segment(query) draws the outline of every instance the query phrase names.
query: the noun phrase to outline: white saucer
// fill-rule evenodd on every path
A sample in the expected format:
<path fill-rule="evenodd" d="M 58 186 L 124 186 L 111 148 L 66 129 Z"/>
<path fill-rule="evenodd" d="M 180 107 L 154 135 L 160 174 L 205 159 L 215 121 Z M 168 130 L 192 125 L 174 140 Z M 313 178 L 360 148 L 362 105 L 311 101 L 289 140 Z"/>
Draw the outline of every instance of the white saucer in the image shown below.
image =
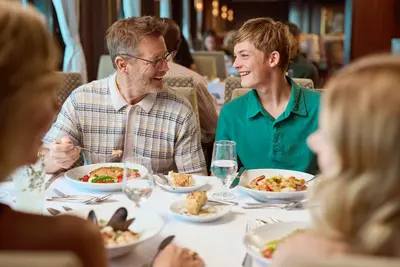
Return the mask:
<path fill-rule="evenodd" d="M 220 205 L 212 206 L 215 208 L 215 212 L 199 215 L 193 215 L 187 212 L 186 208 L 185 207 L 185 200 L 177 200 L 172 203 L 170 207 L 171 212 L 177 217 L 182 219 L 188 221 L 199 223 L 211 222 L 216 220 L 224 216 L 229 213 L 230 209 L 230 207 L 226 206 L 218 206 Z M 208 203 L 205 208 L 209 207 Z"/>
<path fill-rule="evenodd" d="M 194 185 L 189 187 L 177 187 L 179 186 L 174 187 L 174 188 L 166 184 L 158 175 L 154 175 L 155 181 L 160 187 L 169 192 L 178 193 L 188 193 L 199 190 L 202 187 L 207 184 L 207 182 L 209 178 L 208 177 L 204 177 L 193 175 L 193 179 Z"/>

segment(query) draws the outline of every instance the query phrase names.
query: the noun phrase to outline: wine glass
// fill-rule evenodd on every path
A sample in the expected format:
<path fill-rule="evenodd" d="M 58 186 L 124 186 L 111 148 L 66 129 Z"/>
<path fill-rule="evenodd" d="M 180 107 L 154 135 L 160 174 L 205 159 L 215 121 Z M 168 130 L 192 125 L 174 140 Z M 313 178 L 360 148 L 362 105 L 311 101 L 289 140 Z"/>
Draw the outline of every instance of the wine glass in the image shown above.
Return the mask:
<path fill-rule="evenodd" d="M 236 149 L 236 143 L 233 141 L 225 140 L 215 141 L 214 146 L 212 159 L 211 166 L 211 170 L 215 176 L 221 179 L 223 185 L 228 188 L 232 183 L 236 176 L 238 167 Z M 233 199 L 237 196 L 230 192 L 219 192 L 213 194 L 213 198 L 220 200 L 228 200 Z"/>
<path fill-rule="evenodd" d="M 151 195 L 154 188 L 154 182 L 152 172 L 151 159 L 144 157 L 129 157 L 124 160 L 124 169 L 122 190 L 129 199 L 133 201 L 136 205 L 136 207 L 140 207 Z M 140 176 L 136 174 L 138 173 L 134 170 L 138 170 L 143 169 L 144 167 L 145 171 L 139 172 Z"/>
<path fill-rule="evenodd" d="M 45 174 L 46 176 L 44 160 L 42 156 L 40 156 L 37 162 L 33 164 L 23 166 L 17 169 L 12 175 L 14 184 L 16 191 L 16 209 L 20 211 L 39 214 L 42 214 L 45 201 Z"/>

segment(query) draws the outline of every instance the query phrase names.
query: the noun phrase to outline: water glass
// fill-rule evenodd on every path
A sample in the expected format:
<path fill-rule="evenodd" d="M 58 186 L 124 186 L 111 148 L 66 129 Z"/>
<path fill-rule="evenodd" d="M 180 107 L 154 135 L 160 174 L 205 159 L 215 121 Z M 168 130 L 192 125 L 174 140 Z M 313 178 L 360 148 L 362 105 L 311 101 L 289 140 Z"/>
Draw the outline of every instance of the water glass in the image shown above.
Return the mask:
<path fill-rule="evenodd" d="M 128 198 L 134 202 L 138 208 L 151 196 L 154 187 L 154 181 L 152 173 L 151 160 L 150 158 L 142 157 L 129 157 L 124 160 L 124 169 L 122 190 Z M 140 176 L 137 176 L 132 170 L 134 169 L 139 170 Z"/>
<path fill-rule="evenodd" d="M 232 183 L 237 174 L 238 165 L 237 160 L 236 148 L 236 144 L 234 141 L 226 140 L 215 141 L 214 146 L 212 159 L 211 166 L 211 170 L 217 178 L 221 179 L 222 183 L 225 187 L 229 187 Z M 222 192 L 213 194 L 214 199 L 225 200 L 234 199 L 235 195 L 230 192 Z"/>
<path fill-rule="evenodd" d="M 38 214 L 42 214 L 45 200 L 45 178 L 46 172 L 43 158 L 39 158 L 39 160 L 34 164 L 28 165 L 21 167 L 15 171 L 13 175 L 12 175 L 16 192 L 16 209 L 23 212 Z"/>

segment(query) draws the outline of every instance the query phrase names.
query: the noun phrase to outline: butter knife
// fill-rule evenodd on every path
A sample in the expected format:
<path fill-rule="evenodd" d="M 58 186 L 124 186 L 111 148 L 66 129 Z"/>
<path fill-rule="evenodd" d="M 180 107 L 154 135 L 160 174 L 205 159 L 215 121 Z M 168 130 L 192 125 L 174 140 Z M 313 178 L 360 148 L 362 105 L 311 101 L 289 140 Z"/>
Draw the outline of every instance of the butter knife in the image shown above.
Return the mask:
<path fill-rule="evenodd" d="M 45 190 L 47 190 L 50 185 L 57 179 L 61 176 L 61 170 L 60 172 L 54 173 L 51 177 L 45 184 Z"/>
<path fill-rule="evenodd" d="M 235 187 L 239 184 L 241 175 L 242 175 L 245 170 L 245 168 L 243 167 L 241 167 L 238 174 L 234 180 L 233 181 L 229 188 L 231 189 Z"/>
<path fill-rule="evenodd" d="M 145 265 L 142 267 L 149 267 L 153 266 L 154 262 L 156 258 L 162 250 L 172 242 L 175 237 L 175 235 L 171 235 L 164 239 L 160 244 L 158 248 L 158 250 L 156 254 L 153 258 L 150 264 Z"/>

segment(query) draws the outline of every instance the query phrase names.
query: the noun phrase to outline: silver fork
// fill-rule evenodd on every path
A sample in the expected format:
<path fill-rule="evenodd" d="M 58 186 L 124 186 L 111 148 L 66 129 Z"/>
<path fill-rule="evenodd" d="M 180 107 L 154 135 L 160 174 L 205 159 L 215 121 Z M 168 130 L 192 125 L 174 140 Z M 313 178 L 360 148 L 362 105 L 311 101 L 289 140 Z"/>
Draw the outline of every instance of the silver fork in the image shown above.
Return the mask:
<path fill-rule="evenodd" d="M 284 209 L 286 210 L 291 209 L 296 207 L 297 205 L 306 203 L 308 200 L 306 199 L 304 199 L 299 201 L 288 203 L 290 204 L 284 204 L 285 203 L 280 204 L 269 203 L 253 204 L 247 203 L 246 202 L 247 206 L 242 206 L 242 208 L 247 209 L 252 209 L 263 208 L 267 207 Z M 282 204 L 284 205 L 282 207 Z"/>
<path fill-rule="evenodd" d="M 162 173 L 157 173 L 157 177 L 158 176 L 169 186 L 173 189 L 175 190 L 176 188 L 174 184 Z"/>
<path fill-rule="evenodd" d="M 248 220 L 246 224 L 246 233 L 254 229 L 263 225 L 268 224 L 268 222 L 264 220 L 260 219 L 255 219 L 255 221 L 253 220 Z M 252 267 L 252 259 L 251 257 L 247 252 L 242 263 L 242 266 L 247 267 Z M 270 217 L 270 218 L 272 222 L 274 218 Z"/>
<path fill-rule="evenodd" d="M 250 255 L 246 252 L 246 254 L 243 260 L 242 265 L 242 266 L 247 267 L 251 267 L 252 265 L 252 260 Z M 253 220 L 247 220 L 246 227 L 246 233 L 256 228 L 255 223 L 254 225 Z"/>

